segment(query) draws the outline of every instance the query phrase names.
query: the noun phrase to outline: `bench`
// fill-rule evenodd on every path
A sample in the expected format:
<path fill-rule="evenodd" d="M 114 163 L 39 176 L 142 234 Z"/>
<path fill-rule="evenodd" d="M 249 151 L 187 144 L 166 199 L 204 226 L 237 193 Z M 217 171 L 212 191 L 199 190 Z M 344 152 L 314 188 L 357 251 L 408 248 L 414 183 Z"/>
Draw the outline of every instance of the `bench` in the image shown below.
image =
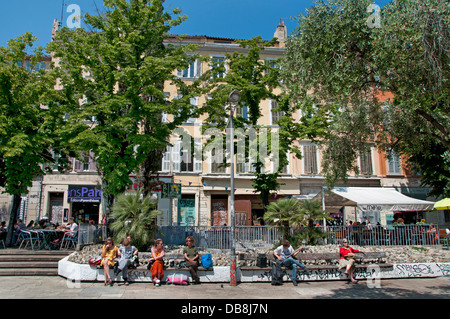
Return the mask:
<path fill-rule="evenodd" d="M 304 280 L 319 278 L 323 280 L 332 279 L 347 278 L 343 274 L 343 270 L 339 270 L 340 253 L 299 253 L 294 257 L 307 267 L 307 270 L 303 270 L 297 267 L 297 279 Z M 366 252 L 365 255 L 361 253 L 357 254 L 355 266 L 355 275 L 359 275 L 361 277 L 369 277 L 374 270 L 373 267 L 379 267 L 380 270 L 383 269 L 389 270 L 393 268 L 392 264 L 386 262 L 386 258 L 387 256 L 385 252 Z M 272 265 L 275 261 L 275 257 L 271 253 L 267 255 L 268 264 L 267 267 L 249 266 L 241 266 L 240 268 L 241 272 L 256 272 L 261 273 L 257 276 L 261 278 L 267 277 L 267 280 L 271 278 Z M 282 267 L 283 274 L 289 278 L 290 278 L 291 273 L 287 270 L 292 267 Z M 256 256 L 240 256 L 242 260 L 256 259 Z"/>

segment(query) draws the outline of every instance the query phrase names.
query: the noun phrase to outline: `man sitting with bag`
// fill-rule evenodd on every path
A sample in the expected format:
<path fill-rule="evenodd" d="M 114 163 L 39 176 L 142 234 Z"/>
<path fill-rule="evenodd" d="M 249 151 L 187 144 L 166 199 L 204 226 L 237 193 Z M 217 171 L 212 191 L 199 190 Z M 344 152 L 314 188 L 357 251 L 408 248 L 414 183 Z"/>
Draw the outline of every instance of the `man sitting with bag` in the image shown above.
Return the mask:
<path fill-rule="evenodd" d="M 186 267 L 188 267 L 193 280 L 194 285 L 195 284 L 200 284 L 200 280 L 197 271 L 198 273 L 198 264 L 199 256 L 197 247 L 194 246 L 195 240 L 192 236 L 187 236 L 186 241 L 187 247 L 184 247 L 183 251 L 184 257 L 186 261 Z"/>
<path fill-rule="evenodd" d="M 283 240 L 282 245 L 276 248 L 273 253 L 276 258 L 286 267 L 292 266 L 293 270 L 292 273 L 292 277 L 293 285 L 297 287 L 297 265 L 303 269 L 308 269 L 304 265 L 294 258 L 304 247 L 299 248 L 295 252 L 288 240 Z"/>

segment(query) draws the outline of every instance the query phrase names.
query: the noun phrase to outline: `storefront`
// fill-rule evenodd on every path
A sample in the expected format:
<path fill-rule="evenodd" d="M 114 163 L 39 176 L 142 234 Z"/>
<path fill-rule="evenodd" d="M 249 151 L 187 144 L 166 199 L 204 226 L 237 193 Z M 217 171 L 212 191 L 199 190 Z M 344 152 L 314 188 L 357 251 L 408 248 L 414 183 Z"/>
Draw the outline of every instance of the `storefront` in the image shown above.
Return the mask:
<path fill-rule="evenodd" d="M 96 185 L 69 185 L 68 196 L 68 201 L 71 205 L 71 209 L 72 215 L 76 219 L 78 223 L 89 223 L 90 220 L 92 220 L 96 223 L 100 222 L 99 221 L 100 206 L 102 194 L 100 186 Z"/>

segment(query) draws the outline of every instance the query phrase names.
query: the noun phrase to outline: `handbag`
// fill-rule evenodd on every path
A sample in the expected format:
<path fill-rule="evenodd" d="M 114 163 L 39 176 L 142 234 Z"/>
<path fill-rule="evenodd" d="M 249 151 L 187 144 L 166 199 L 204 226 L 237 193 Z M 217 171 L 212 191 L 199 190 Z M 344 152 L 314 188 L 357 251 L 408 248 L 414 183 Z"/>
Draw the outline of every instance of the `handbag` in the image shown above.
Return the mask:
<path fill-rule="evenodd" d="M 96 257 L 98 258 L 93 258 L 88 261 L 89 266 L 94 267 L 98 267 L 101 263 L 101 257 Z"/>
<path fill-rule="evenodd" d="M 352 254 L 354 255 L 346 255 L 343 257 L 347 260 L 356 260 L 356 255 Z"/>
<path fill-rule="evenodd" d="M 171 284 L 182 285 L 186 285 L 188 284 L 188 280 L 187 276 L 188 275 L 182 274 L 173 273 L 172 275 L 168 277 L 168 283 Z"/>

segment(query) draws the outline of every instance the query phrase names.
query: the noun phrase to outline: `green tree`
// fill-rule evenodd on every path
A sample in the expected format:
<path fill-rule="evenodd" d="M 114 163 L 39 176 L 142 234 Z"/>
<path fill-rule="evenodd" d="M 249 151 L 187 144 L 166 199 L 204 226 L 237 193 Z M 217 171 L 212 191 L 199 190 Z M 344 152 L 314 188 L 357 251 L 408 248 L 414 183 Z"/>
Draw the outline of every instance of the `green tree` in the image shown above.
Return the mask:
<path fill-rule="evenodd" d="M 196 56 L 187 56 L 186 52 L 193 50 L 194 46 L 170 46 L 163 42 L 168 38 L 170 29 L 179 24 L 186 18 L 177 10 L 173 10 L 174 17 L 165 11 L 161 0 L 144 1 L 140 0 L 104 0 L 106 12 L 95 16 L 85 14 L 84 21 L 90 31 L 79 28 L 75 30 L 64 28 L 58 32 L 48 49 L 58 60 L 58 76 L 60 80 L 61 90 L 66 98 L 64 106 L 68 117 L 67 126 L 60 133 L 67 137 L 68 144 L 82 152 L 91 151 L 95 154 L 98 169 L 103 185 L 103 193 L 107 197 L 106 208 L 112 204 L 114 196 L 123 192 L 131 183 L 129 176 L 133 172 L 142 177 L 145 192 L 147 192 L 153 173 L 159 168 L 155 164 L 168 143 L 168 138 L 173 130 L 189 117 L 195 117 L 195 108 L 188 101 L 192 97 L 200 94 L 193 89 L 199 86 L 197 81 L 188 85 L 176 76 L 176 69 L 186 69 Z M 164 83 L 172 83 L 183 96 L 168 102 L 164 93 Z M 169 123 L 162 123 L 162 113 L 174 115 L 174 120 Z"/>
<path fill-rule="evenodd" d="M 128 194 L 124 193 L 117 196 L 111 210 L 111 214 L 110 216 L 113 220 L 110 227 L 114 234 L 115 242 L 122 242 L 128 235 L 132 238 L 134 247 L 135 246 L 140 250 L 148 247 L 158 229 L 156 225 L 156 219 L 162 212 L 156 209 L 157 205 L 157 200 L 152 200 L 151 195 L 143 196 L 143 193 L 140 188 L 135 194 Z"/>
<path fill-rule="evenodd" d="M 44 174 L 40 165 L 54 162 L 51 151 L 61 154 L 65 153 L 60 137 L 55 133 L 56 127 L 63 125 L 62 117 L 58 117 L 57 97 L 52 89 L 55 83 L 49 75 L 42 70 L 37 71 L 36 65 L 41 59 L 43 55 L 42 48 L 36 48 L 30 57 L 28 52 L 33 46 L 33 42 L 37 39 L 29 32 L 8 42 L 8 47 L 0 47 L 0 185 L 6 193 L 13 195 L 13 202 L 11 210 L 7 239 L 7 245 L 11 245 L 14 223 L 17 218 L 21 200 L 21 194 L 27 194 L 34 177 Z M 30 59 L 29 69 L 23 68 L 22 64 L 26 59 Z M 58 170 L 68 163 L 61 160 L 58 164 Z"/>
<path fill-rule="evenodd" d="M 385 5 L 379 13 L 368 10 L 373 2 L 369 0 L 331 0 L 319 1 L 304 14 L 297 17 L 298 27 L 287 43 L 287 50 L 283 68 L 283 79 L 292 102 L 307 115 L 304 119 L 315 122 L 321 129 L 320 137 L 317 141 L 323 148 L 324 159 L 322 163 L 323 171 L 331 186 L 338 180 L 347 180 L 349 170 L 359 171 L 355 161 L 358 153 L 366 148 L 368 142 L 372 142 L 381 149 L 395 152 L 408 158 L 415 171 L 428 172 L 430 176 L 437 167 L 431 165 L 425 154 L 427 145 L 438 144 L 441 158 L 445 158 L 450 146 L 449 128 L 449 97 L 450 15 L 447 3 L 437 0 L 409 0 L 393 1 Z M 445 167 L 439 174 L 446 182 L 427 180 L 437 194 L 449 194 L 450 176 Z M 380 104 L 381 92 L 391 92 L 395 97 L 388 102 Z M 375 27 L 372 22 L 378 14 L 381 24 Z"/>

